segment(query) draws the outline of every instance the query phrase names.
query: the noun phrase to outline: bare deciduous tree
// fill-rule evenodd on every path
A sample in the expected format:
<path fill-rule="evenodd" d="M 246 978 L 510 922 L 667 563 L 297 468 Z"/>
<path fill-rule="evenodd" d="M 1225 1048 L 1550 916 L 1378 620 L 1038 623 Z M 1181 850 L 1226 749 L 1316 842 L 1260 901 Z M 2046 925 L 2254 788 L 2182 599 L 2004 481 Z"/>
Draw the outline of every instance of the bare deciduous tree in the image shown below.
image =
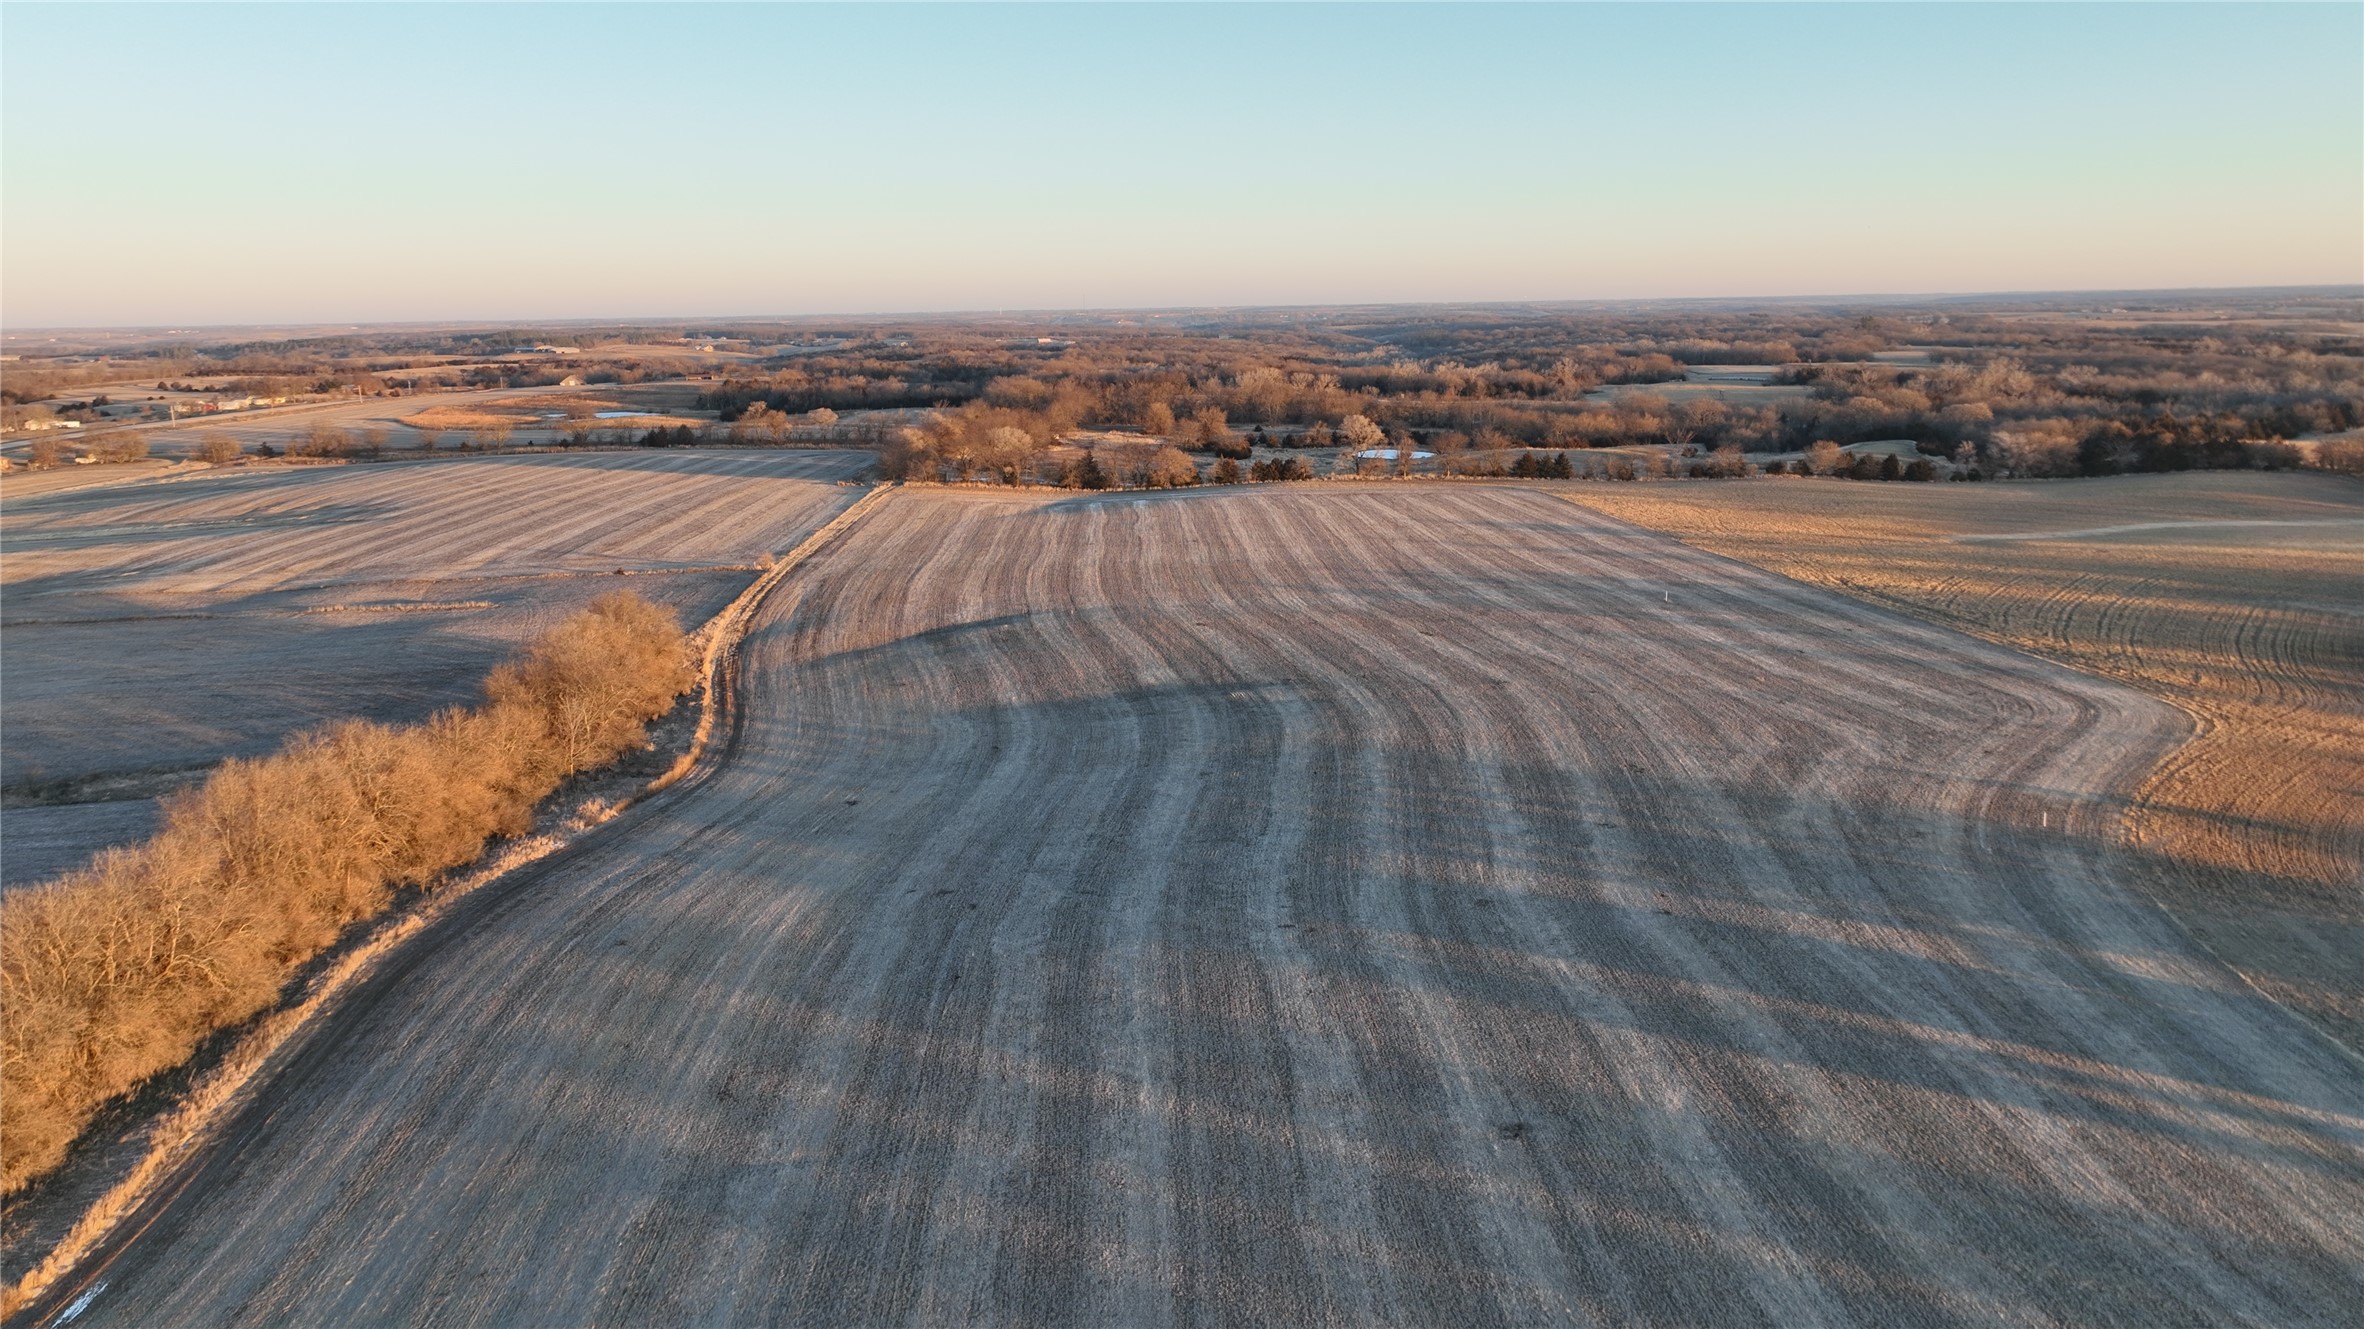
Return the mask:
<path fill-rule="evenodd" d="M 1455 430 L 1444 430 L 1434 436 L 1432 449 L 1435 453 L 1440 473 L 1450 475 L 1460 473 L 1470 441 L 1467 435 Z"/>
<path fill-rule="evenodd" d="M 1195 464 L 1188 455 L 1180 450 L 1169 446 L 1157 449 L 1149 459 L 1140 481 L 1145 487 L 1160 488 L 1181 487 L 1197 483 L 1198 476 Z"/>
<path fill-rule="evenodd" d="M 1687 449 L 1702 432 L 1712 429 L 1723 421 L 1727 412 L 1722 402 L 1709 398 L 1696 398 L 1671 407 L 1666 414 L 1665 437 L 1679 452 Z"/>
<path fill-rule="evenodd" d="M 1015 485 L 1024 483 L 1031 464 L 1040 451 L 1040 446 L 1032 436 L 1022 429 L 1010 426 L 997 426 L 988 431 L 979 454 L 980 463 L 997 474 L 1005 484 Z"/>
<path fill-rule="evenodd" d="M 1194 413 L 1191 419 L 1191 441 L 1198 446 L 1213 448 L 1225 442 L 1229 436 L 1227 415 L 1221 407 L 1208 406 Z"/>

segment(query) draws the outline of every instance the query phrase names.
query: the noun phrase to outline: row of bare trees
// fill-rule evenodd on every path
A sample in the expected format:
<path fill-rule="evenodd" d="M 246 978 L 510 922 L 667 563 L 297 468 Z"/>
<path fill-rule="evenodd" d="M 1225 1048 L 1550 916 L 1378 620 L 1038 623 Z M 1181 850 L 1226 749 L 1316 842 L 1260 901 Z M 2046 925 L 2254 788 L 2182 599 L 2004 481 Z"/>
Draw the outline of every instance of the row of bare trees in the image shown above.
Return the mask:
<path fill-rule="evenodd" d="M 534 806 L 570 774 L 602 765 L 645 742 L 645 726 L 693 683 L 683 636 L 671 612 L 629 593 L 609 596 L 540 637 L 489 679 L 484 703 L 401 728 L 351 720 L 299 735 L 273 756 L 226 762 L 199 788 L 169 801 L 163 829 L 146 844 L 110 852 L 57 882 L 7 895 L 0 918 L 0 1188 L 13 1191 L 52 1169 L 101 1105 L 187 1058 L 202 1039 L 271 1005 L 297 966 L 386 905 L 395 886 L 431 884 L 440 872 L 477 859 L 489 837 L 527 830 Z"/>
<path fill-rule="evenodd" d="M 747 325 L 723 340 L 778 350 L 702 386 L 698 407 L 716 411 L 735 442 L 778 441 L 811 410 L 996 410 L 975 441 L 938 449 L 952 469 L 1008 467 L 1007 448 L 983 437 L 995 428 L 1021 429 L 1041 442 L 1085 430 L 1121 430 L 1239 461 L 1255 428 L 1280 445 L 1325 446 L 1355 418 L 1430 448 L 1436 434 L 1552 450 L 1659 447 L 1794 452 L 1820 439 L 1850 444 L 1909 438 L 1939 458 L 1968 443 L 1986 474 L 2078 474 L 2288 463 L 2276 440 L 2308 445 L 2364 426 L 2364 362 L 2346 331 L 2358 308 L 2351 293 L 2148 297 L 2099 305 L 2077 297 L 1848 310 L 1796 307 L 1528 312 L 1464 309 L 1344 310 L 1209 318 L 1152 328 L 1127 320 L 1028 327 L 954 321 L 827 330 Z M 557 364 L 449 365 L 448 356 L 498 352 L 529 333 L 384 332 L 175 352 L 140 364 L 142 381 L 167 373 L 312 375 L 311 388 L 369 375 L 411 391 L 423 371 L 490 383 L 571 369 L 590 383 L 662 372 L 726 373 L 710 362 L 634 363 L 589 354 Z M 11 390 L 111 381 L 87 365 L 15 366 Z M 1676 387 L 1696 366 L 1762 366 Z M 615 330 L 647 356 L 649 330 Z M 589 441 L 597 431 L 588 420 L 560 429 Z"/>

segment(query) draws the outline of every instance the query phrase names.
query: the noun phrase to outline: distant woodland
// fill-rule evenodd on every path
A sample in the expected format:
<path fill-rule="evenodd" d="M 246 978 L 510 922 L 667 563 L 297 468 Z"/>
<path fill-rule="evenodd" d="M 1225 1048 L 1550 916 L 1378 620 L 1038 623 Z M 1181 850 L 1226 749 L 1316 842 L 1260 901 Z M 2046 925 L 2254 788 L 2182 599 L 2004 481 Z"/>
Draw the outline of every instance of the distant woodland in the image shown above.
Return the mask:
<path fill-rule="evenodd" d="M 791 419 L 868 420 L 891 473 L 917 478 L 1070 481 L 1081 464 L 1129 467 L 1133 483 L 1181 473 L 1171 454 L 1213 456 L 1269 478 L 1290 470 L 1273 449 L 1400 445 L 1436 455 L 1430 470 L 1516 474 L 1521 450 L 1657 449 L 1668 473 L 1714 475 L 1762 470 L 1850 468 L 1846 445 L 1903 439 L 1938 467 L 1895 466 L 1906 478 L 2051 477 L 2207 468 L 2358 464 L 2356 445 L 2335 436 L 2364 427 L 2364 294 L 2345 290 L 1967 299 L 1840 306 L 1807 303 L 1272 310 L 479 329 L 395 330 L 211 344 L 163 340 L 19 360 L 4 375 L 10 411 L 73 408 L 77 387 L 126 380 L 252 396 L 352 395 L 690 379 L 718 437 L 783 436 Z M 1084 431 L 1133 436 L 1133 452 L 1061 448 Z"/>

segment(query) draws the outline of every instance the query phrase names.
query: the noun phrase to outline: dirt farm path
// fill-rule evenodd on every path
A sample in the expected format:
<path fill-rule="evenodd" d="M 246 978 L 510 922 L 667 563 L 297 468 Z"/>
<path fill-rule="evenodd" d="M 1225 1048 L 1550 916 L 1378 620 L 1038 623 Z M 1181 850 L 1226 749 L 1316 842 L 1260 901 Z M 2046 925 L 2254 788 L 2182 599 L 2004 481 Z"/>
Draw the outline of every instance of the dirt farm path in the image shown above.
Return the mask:
<path fill-rule="evenodd" d="M 463 908 L 324 1023 L 133 1242 L 79 1283 L 80 1325 L 710 1323 L 2335 1324 L 2364 1302 L 2364 1075 L 2344 1051 L 2204 957 L 2121 881 L 2131 867 L 2103 842 L 2129 787 L 2187 732 L 2177 711 L 2126 688 L 1748 568 L 1540 494 L 1494 487 L 1270 486 L 1156 498 L 899 492 L 782 586 L 748 641 L 733 739 L 712 771 Z"/>

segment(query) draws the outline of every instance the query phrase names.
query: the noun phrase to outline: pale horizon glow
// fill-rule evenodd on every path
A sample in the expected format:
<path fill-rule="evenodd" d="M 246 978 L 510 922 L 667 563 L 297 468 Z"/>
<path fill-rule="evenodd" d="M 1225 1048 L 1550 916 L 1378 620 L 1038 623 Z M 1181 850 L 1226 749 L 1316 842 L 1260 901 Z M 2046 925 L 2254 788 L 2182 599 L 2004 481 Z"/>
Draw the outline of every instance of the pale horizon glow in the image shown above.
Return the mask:
<path fill-rule="evenodd" d="M 2328 285 L 2364 283 L 2364 9 L 2354 5 L 1834 6 L 105 6 L 0 6 L 0 324 L 11 329 L 1636 299 Z"/>

